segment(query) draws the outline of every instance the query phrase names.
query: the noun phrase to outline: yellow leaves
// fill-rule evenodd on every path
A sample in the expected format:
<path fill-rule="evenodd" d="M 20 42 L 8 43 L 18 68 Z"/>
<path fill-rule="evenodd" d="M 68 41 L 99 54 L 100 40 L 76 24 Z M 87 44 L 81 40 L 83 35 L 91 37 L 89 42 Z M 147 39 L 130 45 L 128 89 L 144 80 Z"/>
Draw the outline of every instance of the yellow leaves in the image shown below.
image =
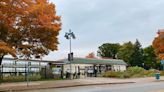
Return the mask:
<path fill-rule="evenodd" d="M 61 17 L 59 16 L 54 16 L 54 19 L 58 21 L 62 20 L 61 19 Z"/>
<path fill-rule="evenodd" d="M 19 48 L 26 49 L 31 48 L 34 46 L 28 45 L 19 45 L 18 49 Z"/>
<path fill-rule="evenodd" d="M 94 53 L 92 52 L 90 53 L 85 57 L 88 58 L 96 58 Z"/>
<path fill-rule="evenodd" d="M 154 40 L 153 42 L 153 46 L 157 55 L 159 58 L 160 59 L 164 59 L 164 30 L 159 30 L 158 35 Z"/>
<path fill-rule="evenodd" d="M 4 54 L 2 55 L 8 54 L 13 55 L 11 56 L 16 57 L 16 50 L 12 48 L 4 42 L 0 41 L 0 54 Z"/>
<path fill-rule="evenodd" d="M 29 16 L 35 16 L 35 19 L 37 19 L 37 24 L 41 26 L 41 27 L 45 27 L 50 29 L 52 28 L 57 31 L 59 31 L 61 28 L 60 18 L 61 17 L 57 16 L 56 17 L 55 6 L 54 4 L 50 4 L 47 0 L 37 0 L 37 3 L 33 5 L 29 8 Z M 58 26 L 55 25 L 59 24 L 58 25 Z M 35 22 L 36 24 L 36 21 Z"/>
<path fill-rule="evenodd" d="M 0 39 L 6 44 L 1 45 L 0 48 L 0 52 L 6 54 L 11 54 L 14 56 L 16 53 L 15 49 L 22 48 L 20 51 L 16 51 L 25 55 L 30 54 L 38 54 L 35 52 L 41 53 L 46 52 L 46 53 L 51 50 L 57 50 L 58 40 L 57 36 L 59 35 L 59 31 L 61 30 L 61 25 L 60 16 L 56 16 L 55 5 L 53 4 L 48 2 L 48 0 L 1 0 L 0 3 Z M 28 44 L 24 45 L 22 41 L 25 39 L 27 39 Z M 35 49 L 39 47 L 41 48 L 45 48 L 43 49 Z M 35 40 L 39 41 L 37 42 L 33 41 Z"/>
<path fill-rule="evenodd" d="M 164 60 L 164 53 L 159 54 L 158 56 L 160 60 Z"/>
<path fill-rule="evenodd" d="M 30 51 L 26 50 L 22 50 L 22 52 L 21 50 L 22 54 L 26 55 L 30 55 L 32 53 Z"/>

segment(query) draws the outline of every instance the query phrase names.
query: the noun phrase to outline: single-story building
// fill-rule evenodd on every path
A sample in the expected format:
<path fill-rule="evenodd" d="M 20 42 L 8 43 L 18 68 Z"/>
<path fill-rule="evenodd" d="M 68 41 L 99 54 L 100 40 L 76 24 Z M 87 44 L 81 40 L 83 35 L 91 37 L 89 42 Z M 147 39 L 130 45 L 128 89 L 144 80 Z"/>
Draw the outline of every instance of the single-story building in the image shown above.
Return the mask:
<path fill-rule="evenodd" d="M 125 71 L 127 66 L 127 65 L 123 60 L 115 59 L 105 59 L 89 58 L 74 58 L 72 62 L 68 61 L 68 59 L 63 59 L 59 60 L 56 62 L 52 62 L 52 65 L 51 65 L 54 72 L 55 73 L 60 73 L 62 72 L 64 74 L 69 73 L 71 72 L 72 74 L 79 73 L 82 75 L 85 75 L 89 73 L 94 73 L 94 72 L 98 73 L 102 73 L 106 71 Z M 71 71 L 70 69 L 71 67 Z"/>
<path fill-rule="evenodd" d="M 63 77 L 63 76 L 71 73 L 72 75 L 89 76 L 95 74 L 100 74 L 106 71 L 125 71 L 127 66 L 127 65 L 123 60 L 115 59 L 108 59 L 90 58 L 74 58 L 72 62 L 68 61 L 68 59 L 63 59 L 56 61 L 38 60 L 27 60 L 21 59 L 17 60 L 10 58 L 4 58 L 0 67 L 1 72 L 5 75 L 12 74 L 26 74 L 28 69 L 27 67 L 29 67 L 29 72 L 34 73 L 38 73 L 42 68 L 42 70 L 45 69 L 45 76 L 47 76 L 47 73 L 50 72 L 54 74 L 54 78 Z M 31 65 L 28 65 L 28 61 L 29 63 Z"/>
<path fill-rule="evenodd" d="M 41 69 L 45 68 L 44 69 L 48 67 L 48 63 L 51 61 L 39 60 L 29 60 L 21 59 L 7 58 L 3 58 L 2 63 L 2 65 L 0 65 L 0 73 L 2 73 L 4 77 L 5 76 L 9 76 L 14 74 L 15 75 L 24 75 L 28 72 L 33 73 L 38 73 L 42 70 Z"/>

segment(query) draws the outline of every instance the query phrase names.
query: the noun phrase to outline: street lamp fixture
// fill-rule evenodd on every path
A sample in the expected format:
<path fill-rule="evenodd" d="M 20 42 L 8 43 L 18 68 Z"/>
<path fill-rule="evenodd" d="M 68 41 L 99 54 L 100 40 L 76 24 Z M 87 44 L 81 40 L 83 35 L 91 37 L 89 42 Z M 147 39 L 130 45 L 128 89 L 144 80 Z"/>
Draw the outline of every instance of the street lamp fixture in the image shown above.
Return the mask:
<path fill-rule="evenodd" d="M 68 61 L 70 61 L 70 79 L 72 79 L 72 68 L 71 61 L 73 61 L 73 52 L 71 51 L 71 41 L 72 39 L 76 39 L 75 35 L 74 34 L 70 29 L 69 32 L 66 32 L 64 37 L 68 40 L 70 41 L 70 45 L 69 43 L 70 47 L 70 51 L 68 55 Z"/>

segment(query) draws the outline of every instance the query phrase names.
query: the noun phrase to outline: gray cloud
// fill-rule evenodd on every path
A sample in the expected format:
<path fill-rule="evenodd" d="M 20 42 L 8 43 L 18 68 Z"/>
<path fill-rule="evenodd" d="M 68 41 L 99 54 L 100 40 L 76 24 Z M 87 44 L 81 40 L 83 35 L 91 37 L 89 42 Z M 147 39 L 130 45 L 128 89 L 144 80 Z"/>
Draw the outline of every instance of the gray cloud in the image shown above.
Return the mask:
<path fill-rule="evenodd" d="M 68 41 L 63 37 L 65 32 L 67 32 L 70 28 L 76 34 L 77 38 L 77 39 L 73 41 L 73 49 L 75 53 L 76 56 L 84 56 L 89 52 L 93 51 L 96 52 L 98 46 L 105 42 L 110 42 L 121 43 L 129 41 L 133 41 L 134 43 L 135 39 L 137 39 L 141 42 L 144 47 L 150 45 L 155 36 L 158 29 L 160 28 L 164 28 L 164 11 L 163 13 L 164 5 L 164 0 L 49 0 L 57 5 L 57 14 L 62 16 L 62 22 L 63 24 L 61 33 L 60 31 L 59 40 L 60 44 L 59 47 L 59 51 L 56 52 L 49 55 L 48 57 L 52 59 L 62 58 L 63 56 L 66 57 L 69 50 L 68 43 Z"/>

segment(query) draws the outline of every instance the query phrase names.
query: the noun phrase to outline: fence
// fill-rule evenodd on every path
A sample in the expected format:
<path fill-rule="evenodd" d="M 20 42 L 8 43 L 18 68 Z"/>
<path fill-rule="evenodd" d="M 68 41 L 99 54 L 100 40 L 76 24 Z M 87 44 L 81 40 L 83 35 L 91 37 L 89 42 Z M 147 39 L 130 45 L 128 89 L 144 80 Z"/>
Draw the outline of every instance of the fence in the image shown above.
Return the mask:
<path fill-rule="evenodd" d="M 12 64 L 14 65 L 10 64 L 4 64 L 0 66 L 0 79 L 3 81 L 7 76 L 8 78 L 11 77 L 15 76 L 16 77 L 21 76 L 21 79 L 23 75 L 24 77 L 24 81 L 28 79 L 27 78 L 28 76 L 32 76 L 40 73 L 42 69 L 43 71 L 44 69 L 44 73 L 41 74 L 45 74 L 44 75 L 46 79 L 46 72 L 47 66 L 36 65 L 32 65 L 29 63 L 25 64 L 24 65 L 22 64 Z"/>

